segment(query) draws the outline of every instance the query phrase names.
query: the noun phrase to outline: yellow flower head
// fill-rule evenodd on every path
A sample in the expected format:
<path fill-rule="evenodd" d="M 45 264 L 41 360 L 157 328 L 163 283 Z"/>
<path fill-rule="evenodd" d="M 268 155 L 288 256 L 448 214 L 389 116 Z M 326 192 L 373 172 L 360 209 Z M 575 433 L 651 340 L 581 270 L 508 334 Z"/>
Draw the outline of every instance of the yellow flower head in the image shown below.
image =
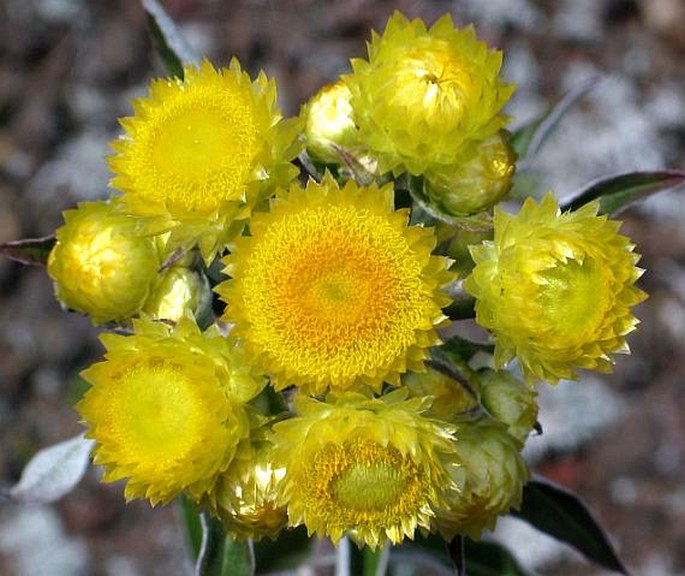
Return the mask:
<path fill-rule="evenodd" d="M 134 219 L 116 212 L 113 204 L 106 202 L 88 202 L 79 204 L 77 209 L 64 211 L 65 224 L 56 231 L 57 241 L 49 257 L 47 271 L 54 282 L 57 298 L 69 308 L 89 314 L 94 323 L 125 320 L 139 312 L 157 277 L 157 271 L 162 262 L 155 239 L 148 236 L 135 235 L 136 223 Z"/>
<path fill-rule="evenodd" d="M 197 242 L 206 261 L 222 249 L 229 238 L 240 230 L 241 220 L 249 216 L 249 208 L 269 187 L 287 184 L 296 174 L 296 169 L 289 163 L 298 153 L 294 143 L 299 125 L 296 121 L 283 121 L 276 105 L 276 86 L 262 72 L 254 83 L 234 58 L 229 67 L 216 71 L 207 60 L 199 67 L 189 66 L 184 69 L 184 79 L 158 79 L 151 83 L 149 96 L 133 101 L 135 116 L 120 120 L 126 134 L 111 144 L 115 152 L 109 160 L 111 170 L 116 174 L 111 184 L 124 193 L 122 200 L 126 211 L 147 220 L 149 228 L 155 231 L 171 230 L 174 245 Z"/>
<path fill-rule="evenodd" d="M 82 375 L 92 386 L 76 407 L 89 429 L 87 436 L 96 440 L 94 463 L 105 466 L 104 481 L 113 481 L 128 477 L 125 493 L 126 499 L 147 498 L 154 504 L 167 502 L 184 490 L 197 500 L 210 489 L 216 478 L 230 463 L 239 441 L 249 435 L 249 423 L 242 402 L 257 394 L 263 385 L 256 380 L 248 393 L 242 367 L 230 365 L 231 353 L 228 343 L 216 332 L 201 334 L 191 317 L 187 315 L 174 330 L 165 324 L 146 320 L 134 321 L 135 334 L 131 336 L 104 334 L 101 339 L 107 349 L 106 360 L 89 367 Z"/>
<path fill-rule="evenodd" d="M 336 146 L 346 149 L 353 147 L 357 142 L 357 130 L 352 117 L 352 108 L 350 104 L 351 93 L 345 83 L 339 81 L 333 84 L 326 85 L 313 97 L 304 106 L 301 114 L 305 121 L 304 134 L 308 152 L 317 158 L 325 162 L 340 163 L 341 159 Z"/>
<path fill-rule="evenodd" d="M 446 491 L 447 505 L 436 510 L 435 526 L 447 541 L 458 535 L 464 535 L 477 540 L 485 529 L 493 529 L 499 516 L 507 513 L 512 508 L 519 509 L 521 501 L 523 486 L 529 478 L 529 471 L 520 453 L 522 444 L 507 433 L 503 425 L 488 419 L 460 424 L 455 432 L 458 437 L 454 461 L 452 455 L 446 455 L 446 464 L 451 472 L 451 478 L 458 489 Z"/>
<path fill-rule="evenodd" d="M 396 544 L 406 537 L 412 538 L 417 527 L 428 530 L 435 506 L 444 506 L 441 490 L 453 486 L 447 471 L 440 462 L 440 454 L 453 454 L 455 441 L 448 427 L 442 427 L 424 416 L 425 402 L 419 399 L 406 400 L 406 391 L 398 390 L 380 399 L 371 399 L 363 395 L 349 393 L 328 403 L 300 396 L 294 401 L 298 416 L 275 425 L 275 462 L 286 469 L 282 497 L 287 506 L 291 526 L 304 524 L 310 533 L 330 537 L 335 543 L 347 533 L 356 541 L 375 548 L 387 539 Z"/>
<path fill-rule="evenodd" d="M 250 223 L 251 236 L 237 239 L 233 253 L 224 260 L 230 280 L 219 285 L 217 291 L 228 304 L 224 319 L 235 324 L 233 334 L 243 340 L 248 351 L 258 358 L 264 371 L 274 375 L 277 390 L 292 384 L 306 387 L 315 394 L 331 386 L 342 390 L 365 384 L 379 391 L 383 381 L 399 383 L 399 374 L 409 369 L 421 370 L 427 347 L 440 343 L 435 328 L 446 320 L 440 309 L 450 301 L 440 290 L 451 279 L 446 258 L 430 255 L 435 245 L 434 230 L 407 226 L 407 211 L 394 211 L 392 186 L 360 188 L 351 180 L 341 190 L 330 176 L 321 183 L 310 181 L 305 191 L 294 184 L 285 198 L 274 201 L 271 212 L 255 214 Z"/>
<path fill-rule="evenodd" d="M 512 216 L 496 208 L 494 222 L 494 240 L 471 249 L 476 266 L 464 283 L 465 288 L 477 298 L 476 311 L 478 323 L 494 332 L 496 338 L 495 363 L 499 369 L 516 354 L 527 380 L 543 379 L 555 384 L 560 378 L 575 378 L 575 368 L 583 368 L 610 371 L 612 363 L 609 353 L 628 351 L 625 336 L 634 329 L 638 321 L 631 313 L 631 308 L 647 296 L 634 285 L 642 271 L 635 266 L 639 258 L 628 238 L 618 234 L 620 223 L 597 215 L 599 203 L 593 202 L 576 211 L 561 214 L 553 196 L 549 194 L 539 204 L 528 198 L 518 215 Z"/>
<path fill-rule="evenodd" d="M 267 424 L 254 429 L 243 450 L 239 450 L 230 466 L 219 478 L 209 498 L 211 508 L 222 520 L 227 533 L 234 538 L 258 540 L 265 536 L 275 538 L 287 524 L 286 506 L 278 503 L 283 479 L 286 469 L 273 465 L 273 438 Z"/>
<path fill-rule="evenodd" d="M 382 36 L 374 34 L 369 45 L 369 60 L 352 59 L 353 74 L 344 77 L 352 93 L 351 101 L 360 141 L 377 153 L 381 173 L 392 170 L 395 175 L 405 171 L 418 175 L 437 165 L 452 165 L 474 143 L 495 134 L 508 120 L 500 111 L 513 92 L 514 87 L 503 82 L 499 76 L 502 60 L 502 52 L 490 51 L 484 43 L 477 40 L 473 28 L 456 29 L 450 16 L 444 15 L 429 30 L 421 20 L 409 21 L 397 11 L 390 19 Z"/>
<path fill-rule="evenodd" d="M 175 322 L 182 318 L 186 310 L 196 313 L 209 306 L 211 302 L 211 291 L 207 278 L 196 270 L 182 265 L 175 265 L 161 272 L 143 306 L 143 311 L 156 319 L 163 319 Z"/>

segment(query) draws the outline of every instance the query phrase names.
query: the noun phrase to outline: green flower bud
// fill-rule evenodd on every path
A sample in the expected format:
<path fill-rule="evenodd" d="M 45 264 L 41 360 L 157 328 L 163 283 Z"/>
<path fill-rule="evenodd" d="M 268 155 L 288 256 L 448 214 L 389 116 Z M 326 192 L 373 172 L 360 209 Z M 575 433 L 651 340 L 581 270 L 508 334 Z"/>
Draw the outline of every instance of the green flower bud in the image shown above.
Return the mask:
<path fill-rule="evenodd" d="M 410 391 L 410 395 L 414 397 L 433 397 L 434 399 L 431 407 L 426 414 L 431 417 L 449 422 L 463 418 L 472 418 L 474 414 L 478 412 L 480 407 L 478 401 L 476 392 L 466 382 L 462 383 L 441 370 L 428 366 L 425 372 L 408 372 L 403 375 L 402 382 Z"/>
<path fill-rule="evenodd" d="M 485 529 L 493 529 L 498 516 L 505 514 L 512 508 L 518 508 L 521 502 L 523 486 L 529 477 L 529 471 L 520 454 L 521 443 L 506 432 L 504 425 L 489 419 L 485 419 L 475 422 L 458 424 L 456 448 L 458 460 L 449 463 L 452 479 L 459 489 L 448 493 L 448 507 L 436 509 L 435 526 L 445 539 L 450 540 L 456 535 L 465 535 L 473 539 L 479 539 Z"/>
<path fill-rule="evenodd" d="M 484 211 L 493 206 L 503 198 L 512 186 L 515 169 L 516 154 L 509 144 L 505 136 L 500 132 L 480 142 L 465 159 L 450 165 L 440 165 L 432 168 L 424 174 L 425 182 L 425 193 L 429 202 L 442 212 L 454 216 L 464 216 Z"/>
<path fill-rule="evenodd" d="M 481 386 L 481 403 L 493 417 L 507 425 L 509 434 L 523 443 L 535 424 L 538 413 L 538 405 L 536 401 L 537 393 L 532 388 L 516 378 L 509 372 L 505 370 L 496 371 L 488 370 L 480 376 Z"/>
<path fill-rule="evenodd" d="M 56 297 L 67 307 L 90 315 L 94 323 L 117 322 L 127 319 L 139 312 L 156 278 L 161 261 L 154 238 L 136 235 L 136 220 L 115 211 L 113 202 L 88 202 L 79 204 L 77 209 L 64 211 L 65 224 L 56 231 L 57 241 L 49 257 L 47 271 L 54 282 Z"/>

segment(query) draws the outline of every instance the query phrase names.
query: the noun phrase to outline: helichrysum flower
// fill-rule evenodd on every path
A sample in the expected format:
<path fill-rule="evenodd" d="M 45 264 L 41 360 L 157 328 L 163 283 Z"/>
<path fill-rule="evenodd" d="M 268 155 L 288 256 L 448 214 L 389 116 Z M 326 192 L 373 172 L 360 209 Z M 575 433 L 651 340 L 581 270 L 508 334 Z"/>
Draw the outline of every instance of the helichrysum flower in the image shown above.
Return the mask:
<path fill-rule="evenodd" d="M 106 360 L 95 364 L 81 374 L 91 387 L 76 407 L 89 429 L 86 435 L 96 441 L 94 462 L 105 467 L 104 481 L 113 481 L 128 478 L 125 493 L 126 499 L 147 498 L 154 504 L 167 502 L 185 490 L 195 499 L 201 498 L 212 486 L 217 476 L 229 465 L 240 440 L 248 436 L 250 427 L 243 402 L 257 394 L 264 384 L 255 379 L 249 386 L 242 366 L 232 367 L 230 346 L 217 332 L 201 334 L 191 317 L 187 316 L 173 329 L 165 324 L 144 319 L 134 321 L 135 334 L 131 336 L 104 334 L 101 339 L 107 349 Z"/>
<path fill-rule="evenodd" d="M 294 402 L 298 416 L 274 425 L 276 447 L 274 457 L 276 464 L 286 469 L 283 491 L 283 502 L 287 504 L 290 523 L 294 526 L 304 524 L 310 533 L 330 537 L 335 543 L 347 533 L 356 541 L 374 548 L 388 540 L 396 544 L 406 537 L 412 538 L 417 528 L 429 529 L 435 506 L 445 505 L 443 492 L 453 486 L 439 456 L 444 453 L 453 456 L 455 442 L 450 429 L 439 425 L 422 415 L 425 402 L 420 399 L 405 400 L 406 391 L 399 390 L 380 399 L 371 399 L 359 394 L 347 394 L 329 402 L 298 396 Z"/>
<path fill-rule="evenodd" d="M 492 416 L 507 426 L 507 432 L 519 441 L 524 442 L 537 421 L 538 407 L 535 390 L 505 370 L 488 370 L 478 376 L 481 382 L 480 391 L 480 399 L 482 404 Z"/>
<path fill-rule="evenodd" d="M 507 513 L 512 508 L 516 509 L 520 506 L 523 486 L 529 478 L 529 472 L 520 452 L 522 444 L 507 433 L 504 425 L 484 418 L 480 421 L 459 424 L 456 431 L 457 438 L 454 465 L 448 467 L 456 489 L 447 491 L 447 504 L 436 511 L 435 527 L 447 541 L 458 535 L 464 535 L 478 540 L 485 529 L 493 529 L 499 516 Z"/>
<path fill-rule="evenodd" d="M 172 244 L 186 244 L 198 241 L 203 256 L 207 260 L 223 249 L 226 240 L 239 231 L 251 205 L 272 186 L 286 184 L 297 174 L 296 169 L 289 163 L 297 153 L 295 141 L 299 125 L 296 121 L 283 121 L 276 105 L 276 85 L 262 73 L 253 82 L 234 58 L 229 67 L 217 71 L 206 61 L 199 67 L 189 66 L 184 69 L 184 79 L 158 79 L 151 83 L 149 96 L 135 100 L 133 104 L 135 116 L 120 120 L 126 134 L 112 143 L 115 154 L 110 157 L 110 167 L 115 174 L 112 185 L 124 193 L 122 199 L 126 212 L 147 219 L 148 228 L 154 231 L 172 230 Z"/>
<path fill-rule="evenodd" d="M 420 19 L 409 21 L 397 11 L 390 19 L 382 36 L 374 33 L 368 49 L 369 60 L 352 59 L 353 73 L 344 78 L 352 93 L 351 102 L 360 140 L 377 154 L 380 172 L 392 171 L 395 175 L 405 171 L 417 176 L 438 165 L 453 165 L 474 143 L 494 135 L 508 120 L 500 111 L 513 92 L 513 86 L 504 83 L 499 76 L 503 53 L 489 50 L 485 44 L 477 40 L 473 27 L 457 30 L 449 14 L 441 18 L 429 29 Z"/>
<path fill-rule="evenodd" d="M 634 285 L 642 271 L 635 266 L 639 259 L 630 240 L 618 233 L 620 222 L 608 220 L 606 215 L 598 215 L 599 202 L 593 202 L 576 211 L 561 214 L 553 196 L 549 194 L 539 204 L 528 198 L 518 215 L 512 216 L 496 208 L 494 222 L 494 240 L 471 249 L 476 266 L 463 285 L 476 299 L 477 322 L 492 331 L 496 337 L 495 364 L 500 368 L 514 356 L 518 357 L 524 374 L 529 381 L 539 378 L 554 383 L 561 378 L 576 378 L 575 368 L 583 368 L 610 371 L 612 363 L 610 353 L 628 351 L 626 336 L 638 323 L 630 309 L 647 296 Z"/>
<path fill-rule="evenodd" d="M 253 430 L 249 440 L 242 443 L 230 467 L 220 475 L 208 499 L 211 508 L 222 520 L 227 533 L 237 539 L 249 539 L 258 540 L 265 536 L 276 538 L 279 533 L 287 524 L 286 506 L 278 502 L 285 472 L 284 468 L 273 465 L 273 437 L 267 423 Z"/>
<path fill-rule="evenodd" d="M 67 307 L 90 315 L 94 323 L 125 320 L 138 313 L 143 305 L 157 277 L 157 270 L 163 261 L 156 240 L 148 236 L 136 235 L 136 220 L 116 212 L 112 202 L 87 202 L 79 204 L 78 209 L 64 211 L 65 224 L 56 231 L 57 241 L 49 256 L 47 271 L 54 282 L 56 296 Z"/>
<path fill-rule="evenodd" d="M 340 81 L 325 86 L 311 98 L 303 108 L 301 115 L 304 119 L 304 135 L 308 152 L 313 156 L 325 162 L 340 163 L 341 159 L 337 148 L 349 149 L 357 144 L 357 129 L 352 118 L 352 108 L 350 103 L 351 93 L 345 82 Z"/>
<path fill-rule="evenodd" d="M 399 374 L 409 369 L 422 370 L 427 348 L 440 342 L 435 329 L 447 319 L 440 310 L 450 299 L 439 290 L 452 279 L 446 258 L 430 255 L 436 243 L 432 229 L 407 226 L 407 211 L 394 211 L 392 186 L 360 188 L 351 180 L 342 189 L 328 176 L 320 184 L 310 180 L 305 191 L 294 184 L 286 196 L 274 201 L 271 213 L 256 213 L 250 222 L 251 236 L 237 239 L 232 254 L 224 260 L 230 280 L 219 285 L 217 291 L 228 304 L 224 319 L 235 324 L 232 334 L 245 342 L 246 349 L 258 360 L 264 371 L 273 375 L 276 390 L 293 384 L 307 387 L 315 394 L 330 386 L 343 390 L 366 384 L 379 391 L 383 381 L 399 383 Z"/>
<path fill-rule="evenodd" d="M 155 282 L 143 306 L 143 311 L 156 319 L 163 319 L 176 322 L 189 310 L 194 313 L 201 311 L 211 304 L 211 291 L 207 278 L 196 270 L 182 265 L 176 265 L 162 271 Z"/>

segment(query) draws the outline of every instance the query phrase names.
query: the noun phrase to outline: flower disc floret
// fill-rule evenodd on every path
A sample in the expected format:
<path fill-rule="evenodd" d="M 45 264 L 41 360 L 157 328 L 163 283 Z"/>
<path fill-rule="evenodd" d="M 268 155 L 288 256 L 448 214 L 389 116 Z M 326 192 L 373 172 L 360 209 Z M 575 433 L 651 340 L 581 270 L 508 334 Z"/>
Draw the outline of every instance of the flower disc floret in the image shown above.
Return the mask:
<path fill-rule="evenodd" d="M 634 285 L 642 272 L 636 265 L 639 258 L 628 238 L 617 233 L 620 223 L 598 214 L 599 202 L 593 202 L 576 211 L 561 214 L 552 194 L 548 194 L 539 204 L 528 198 L 517 217 L 496 209 L 494 221 L 494 240 L 471 248 L 476 267 L 464 283 L 465 288 L 477 298 L 476 308 L 477 322 L 494 333 L 496 338 L 495 363 L 500 368 L 514 356 L 518 357 L 524 374 L 530 382 L 538 378 L 555 383 L 561 378 L 576 378 L 576 367 L 610 372 L 612 364 L 610 353 L 629 351 L 625 336 L 638 324 L 630 309 L 647 296 Z"/>
<path fill-rule="evenodd" d="M 294 185 L 285 197 L 275 202 L 270 213 L 255 214 L 250 223 L 251 236 L 238 239 L 231 255 L 224 260 L 230 280 L 219 285 L 217 291 L 228 304 L 224 319 L 235 324 L 232 334 L 244 341 L 247 350 L 259 360 L 265 372 L 273 374 L 277 390 L 292 384 L 307 387 L 316 394 L 331 386 L 342 390 L 365 384 L 379 390 L 383 381 L 399 383 L 399 374 L 409 369 L 421 370 L 427 348 L 440 342 L 435 329 L 447 319 L 440 310 L 450 299 L 439 290 L 452 279 L 446 258 L 430 255 L 436 241 L 432 229 L 407 226 L 407 211 L 394 211 L 392 186 L 360 188 L 350 180 L 342 190 L 329 176 L 320 184 L 310 181 L 305 191 Z"/>
<path fill-rule="evenodd" d="M 172 243 L 181 244 L 198 241 L 204 257 L 209 260 L 240 227 L 239 223 L 249 214 L 249 208 L 267 188 L 288 183 L 297 172 L 290 162 L 298 152 L 294 143 L 299 123 L 292 121 L 283 121 L 276 105 L 276 85 L 262 74 L 253 82 L 235 58 L 227 69 L 215 70 L 207 60 L 200 67 L 189 66 L 184 69 L 184 79 L 158 79 L 151 82 L 149 96 L 133 101 L 134 116 L 120 120 L 126 134 L 111 144 L 115 152 L 108 161 L 115 175 L 111 185 L 123 192 L 123 205 L 130 214 L 147 219 L 150 230 L 172 230 Z"/>
<path fill-rule="evenodd" d="M 195 499 L 201 498 L 212 486 L 216 478 L 230 463 L 239 441 L 249 435 L 249 423 L 243 406 L 233 388 L 225 357 L 217 353 L 218 342 L 208 340 L 206 344 L 194 337 L 197 327 L 187 317 L 176 331 L 163 324 L 142 320 L 134 322 L 135 333 L 131 336 L 105 334 L 101 338 L 107 349 L 106 360 L 95 364 L 81 374 L 91 387 L 76 407 L 89 429 L 86 435 L 96 441 L 94 462 L 105 467 L 104 481 L 112 481 L 127 478 L 126 499 L 148 498 L 152 504 L 167 502 L 185 490 Z"/>
<path fill-rule="evenodd" d="M 504 83 L 499 76 L 503 53 L 489 50 L 486 44 L 477 40 L 473 27 L 456 29 L 450 16 L 442 16 L 429 30 L 421 20 L 409 21 L 397 11 L 390 19 L 382 35 L 374 33 L 368 51 L 368 60 L 352 59 L 353 73 L 344 78 L 352 94 L 351 102 L 354 120 L 359 128 L 359 140 L 377 154 L 380 172 L 392 171 L 396 174 L 406 171 L 417 176 L 439 165 L 452 165 L 475 143 L 495 134 L 508 120 L 500 111 L 513 92 L 513 86 Z"/>
<path fill-rule="evenodd" d="M 94 323 L 126 320 L 139 312 L 155 282 L 161 259 L 156 242 L 153 238 L 136 234 L 136 223 L 134 219 L 116 212 L 114 205 L 108 202 L 88 202 L 79 204 L 77 209 L 64 211 L 65 224 L 56 231 L 57 241 L 49 256 L 47 271 L 54 282 L 56 297 L 67 307 L 90 315 Z"/>
<path fill-rule="evenodd" d="M 346 533 L 358 542 L 374 548 L 389 540 L 396 544 L 406 537 L 412 538 L 417 527 L 428 529 L 433 515 L 433 508 L 442 504 L 440 488 L 452 486 L 447 472 L 440 463 L 440 454 L 454 452 L 454 439 L 449 428 L 440 426 L 422 415 L 424 407 L 420 399 L 406 400 L 406 391 L 399 390 L 381 399 L 371 399 L 359 394 L 347 394 L 327 402 L 297 396 L 295 407 L 299 415 L 274 426 L 276 447 L 274 454 L 275 462 L 286 469 L 282 498 L 287 505 L 290 524 L 294 526 L 304 524 L 310 533 L 329 537 L 336 543 Z"/>

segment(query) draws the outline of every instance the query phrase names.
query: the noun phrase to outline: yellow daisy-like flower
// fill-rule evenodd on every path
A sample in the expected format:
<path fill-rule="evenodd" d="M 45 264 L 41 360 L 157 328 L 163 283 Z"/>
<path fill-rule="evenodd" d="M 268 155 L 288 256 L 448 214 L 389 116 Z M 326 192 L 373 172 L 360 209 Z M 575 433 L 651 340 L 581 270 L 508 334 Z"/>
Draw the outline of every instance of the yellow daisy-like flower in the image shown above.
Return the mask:
<path fill-rule="evenodd" d="M 310 533 L 330 537 L 335 544 L 346 533 L 356 541 L 375 548 L 388 539 L 396 545 L 406 537 L 412 538 L 417 528 L 429 529 L 434 507 L 445 505 L 443 491 L 453 487 L 448 471 L 441 465 L 440 454 L 453 454 L 455 441 L 449 426 L 442 427 L 424 416 L 425 402 L 419 399 L 406 400 L 406 390 L 399 390 L 380 399 L 371 399 L 362 395 L 349 393 L 329 403 L 300 396 L 295 400 L 295 408 L 299 415 L 274 426 L 275 442 L 274 462 L 286 469 L 282 499 L 287 505 L 291 526 L 305 525 Z"/>
<path fill-rule="evenodd" d="M 126 499 L 147 498 L 154 504 L 167 502 L 185 490 L 195 499 L 201 498 L 212 486 L 217 477 L 230 463 L 240 440 L 248 436 L 250 425 L 242 403 L 263 388 L 263 383 L 254 380 L 248 393 L 243 368 L 230 366 L 231 351 L 228 343 L 217 334 L 202 335 L 191 317 L 187 315 L 174 330 L 165 324 L 144 319 L 134 321 L 135 334 L 131 336 L 104 334 L 101 339 L 107 349 L 106 360 L 89 367 L 82 375 L 92 386 L 76 407 L 89 429 L 86 435 L 96 441 L 94 462 L 105 467 L 104 481 L 113 481 L 128 477 L 125 493 Z"/>
<path fill-rule="evenodd" d="M 527 199 L 518 215 L 514 217 L 496 208 L 494 222 L 494 240 L 471 249 L 476 266 L 463 285 L 476 299 L 477 323 L 493 331 L 496 337 L 495 364 L 500 368 L 516 354 L 527 380 L 543 379 L 555 384 L 560 378 L 576 378 L 575 368 L 585 368 L 608 372 L 612 366 L 611 353 L 629 351 L 625 337 L 638 323 L 630 309 L 647 296 L 634 285 L 642 271 L 634 265 L 639 259 L 630 240 L 618 233 L 620 222 L 608 220 L 606 215 L 598 215 L 599 202 L 593 202 L 576 211 L 561 214 L 552 194 L 548 194 L 540 203 Z"/>
<path fill-rule="evenodd" d="M 54 282 L 56 297 L 67 307 L 90 315 L 94 323 L 126 320 L 140 311 L 157 278 L 157 272 L 163 257 L 154 237 L 136 235 L 136 221 L 115 211 L 115 203 L 103 202 L 88 202 L 79 204 L 77 209 L 64 211 L 65 224 L 56 231 L 57 241 L 48 259 L 47 272 Z"/>
<path fill-rule="evenodd" d="M 488 50 L 486 44 L 477 40 L 473 27 L 456 30 L 450 15 L 443 16 L 429 30 L 421 20 L 409 21 L 397 11 L 390 19 L 382 36 L 374 33 L 368 50 L 369 60 L 352 59 L 353 74 L 344 77 L 352 93 L 351 101 L 360 141 L 377 153 L 380 172 L 392 171 L 396 175 L 405 171 L 419 175 L 439 165 L 453 165 L 469 146 L 496 133 L 509 119 L 500 111 L 513 92 L 514 87 L 503 82 L 499 75 L 502 62 L 502 52 Z"/>
<path fill-rule="evenodd" d="M 224 319 L 235 324 L 232 334 L 244 341 L 247 350 L 257 358 L 264 371 L 273 375 L 276 390 L 293 384 L 306 387 L 313 393 L 323 392 L 329 386 L 342 390 L 365 384 L 379 391 L 384 381 L 399 384 L 399 374 L 409 369 L 422 370 L 427 348 L 440 342 L 435 329 L 447 319 L 440 310 L 450 299 L 439 290 L 452 279 L 447 258 L 430 255 L 436 243 L 433 230 L 407 226 L 407 211 L 394 211 L 392 186 L 360 188 L 351 180 L 341 190 L 329 175 L 320 184 L 310 180 L 305 191 L 293 185 L 285 198 L 274 201 L 271 212 L 255 214 L 250 223 L 251 236 L 237 239 L 233 253 L 224 260 L 230 280 L 219 285 L 216 290 L 228 304 Z"/>
<path fill-rule="evenodd" d="M 287 184 L 298 172 L 290 162 L 298 152 L 296 137 L 299 130 L 299 120 L 283 121 L 276 105 L 276 86 L 263 73 L 253 82 L 234 58 L 229 67 L 216 71 L 207 60 L 199 67 L 189 66 L 184 69 L 184 79 L 157 79 L 150 84 L 150 96 L 133 101 L 135 116 L 120 120 L 126 134 L 111 144 L 115 152 L 108 161 L 115 176 L 111 184 L 124 193 L 122 200 L 125 211 L 148 220 L 148 228 L 153 231 L 172 230 L 172 244 L 183 245 L 198 241 L 203 257 L 207 260 L 223 248 L 229 238 L 239 232 L 252 204 L 271 187 Z"/>

